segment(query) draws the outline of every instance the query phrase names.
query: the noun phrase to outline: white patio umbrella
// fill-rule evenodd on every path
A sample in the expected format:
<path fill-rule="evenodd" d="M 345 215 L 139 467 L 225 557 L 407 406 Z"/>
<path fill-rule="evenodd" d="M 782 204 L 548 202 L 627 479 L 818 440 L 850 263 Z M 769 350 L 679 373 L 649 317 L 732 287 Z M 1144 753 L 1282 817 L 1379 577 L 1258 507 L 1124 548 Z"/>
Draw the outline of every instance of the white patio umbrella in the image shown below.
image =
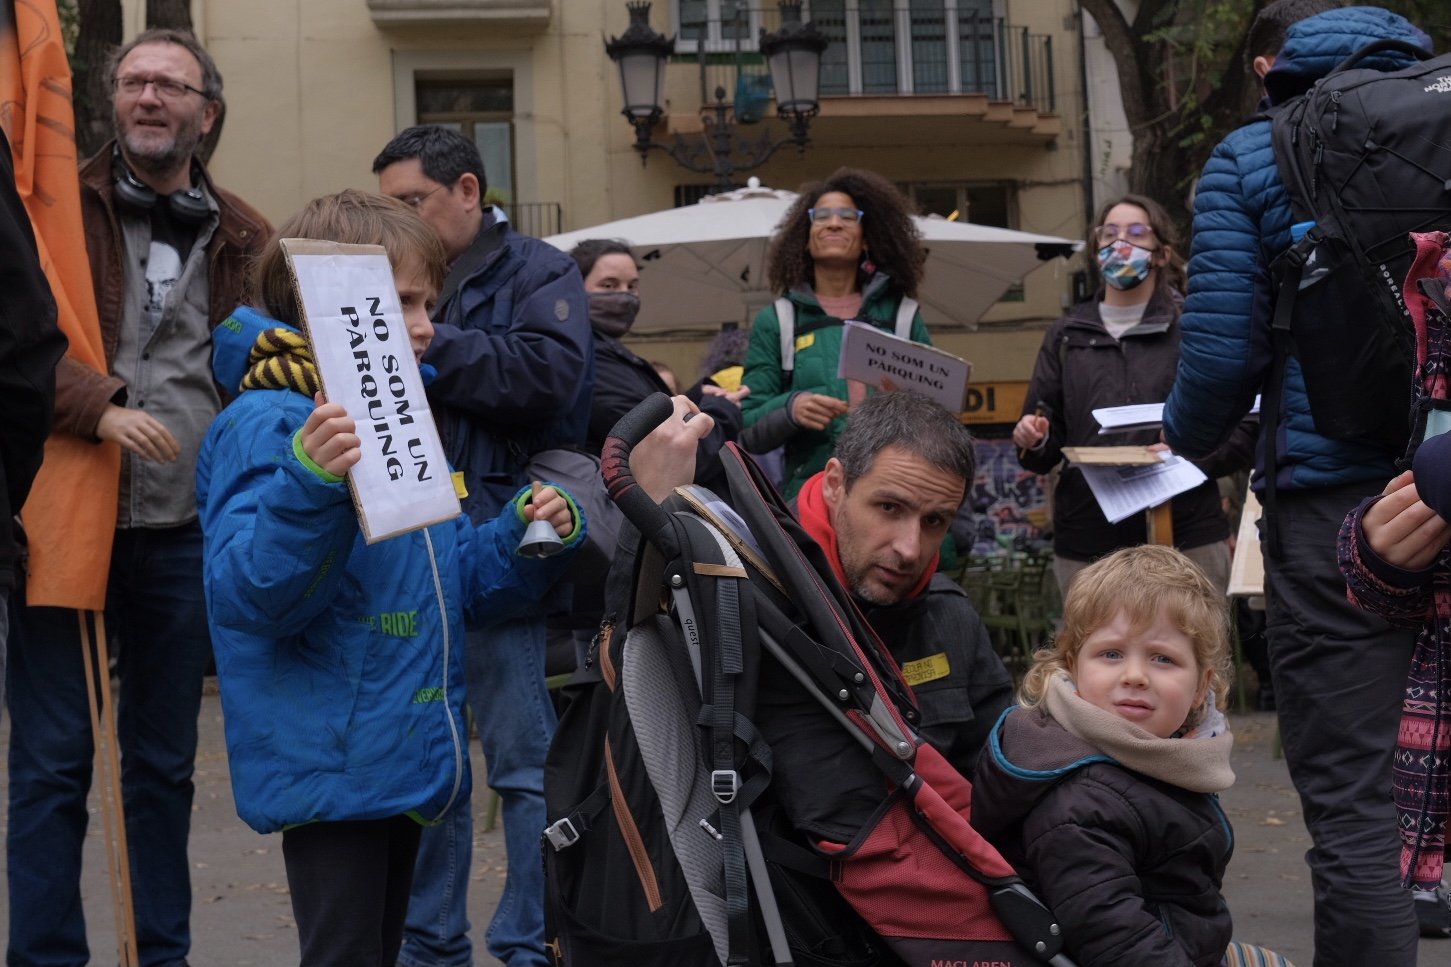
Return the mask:
<path fill-rule="evenodd" d="M 543 239 L 566 252 L 585 239 L 610 238 L 629 242 L 641 264 L 640 294 L 643 305 L 632 331 L 641 332 L 718 327 L 721 322 L 748 321 L 758 309 L 780 295 L 768 289 L 766 257 L 771 236 L 797 196 L 792 192 L 761 187 L 753 177 L 746 189 L 705 197 L 699 203 L 610 222 Z M 988 227 L 934 217 L 916 217 L 928 253 L 923 283 L 918 294 L 927 324 L 972 325 L 1012 285 L 1045 260 L 1074 252 L 1081 244 L 1062 238 Z"/>

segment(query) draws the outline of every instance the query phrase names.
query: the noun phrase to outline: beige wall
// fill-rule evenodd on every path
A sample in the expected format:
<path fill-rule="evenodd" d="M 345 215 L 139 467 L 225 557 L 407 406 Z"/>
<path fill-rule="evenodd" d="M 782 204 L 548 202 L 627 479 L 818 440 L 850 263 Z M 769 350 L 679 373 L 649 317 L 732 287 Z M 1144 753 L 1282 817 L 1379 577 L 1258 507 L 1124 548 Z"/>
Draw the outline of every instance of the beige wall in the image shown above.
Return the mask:
<path fill-rule="evenodd" d="M 661 152 L 653 152 L 645 168 L 631 146 L 634 132 L 621 116 L 617 72 L 603 51 L 602 37 L 621 34 L 629 21 L 623 0 L 556 0 L 546 27 L 475 21 L 442 26 L 378 26 L 361 0 L 192 0 L 193 21 L 224 75 L 228 108 L 224 135 L 211 167 L 217 180 L 280 221 L 311 197 L 346 187 L 375 187 L 370 160 L 393 134 L 414 121 L 414 71 L 459 70 L 512 76 L 514 83 L 517 200 L 560 203 L 566 230 L 671 206 L 675 184 L 711 181 L 677 166 Z M 1056 33 L 1053 49 L 1062 134 L 1050 144 L 989 132 L 964 119 L 943 119 L 939 144 L 908 146 L 890 144 L 890 116 L 861 128 L 867 135 L 835 135 L 829 144 L 819 139 L 801 159 L 788 147 L 755 172 L 766 184 L 793 188 L 842 164 L 873 168 L 894 181 L 1016 180 L 1019 229 L 1078 238 L 1083 229 L 1081 113 L 1077 39 L 1063 27 L 1072 23 L 1073 0 L 1038 0 L 1007 5 L 1013 23 Z M 975 379 L 1026 379 L 1045 324 L 1063 310 L 1070 268 L 1060 262 L 1041 267 L 1026 279 L 1026 301 L 999 303 L 984 318 L 985 328 L 975 333 L 938 332 L 938 343 L 973 360 Z M 698 67 L 677 63 L 667 76 L 667 107 L 687 119 L 698 105 Z M 667 360 L 681 373 L 694 373 L 703 340 L 642 344 L 642 354 Z M 124 0 L 127 36 L 142 29 L 143 0 Z M 668 32 L 668 0 L 656 0 L 652 24 Z"/>

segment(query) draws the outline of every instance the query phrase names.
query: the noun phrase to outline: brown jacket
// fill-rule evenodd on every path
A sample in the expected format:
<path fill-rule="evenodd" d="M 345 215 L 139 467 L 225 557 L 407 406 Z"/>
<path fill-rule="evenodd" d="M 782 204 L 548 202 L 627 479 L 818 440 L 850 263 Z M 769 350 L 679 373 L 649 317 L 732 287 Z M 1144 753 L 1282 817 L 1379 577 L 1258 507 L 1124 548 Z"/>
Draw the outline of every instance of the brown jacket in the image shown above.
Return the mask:
<path fill-rule="evenodd" d="M 83 224 L 108 371 L 118 345 L 125 281 L 121 227 L 114 208 L 113 141 L 81 165 L 79 173 Z M 215 326 L 243 301 L 249 267 L 272 231 L 263 215 L 234 195 L 218 188 L 202 168 L 202 176 L 219 209 L 219 224 L 207 247 L 210 324 Z M 108 403 L 125 403 L 125 384 L 113 375 L 99 373 L 67 356 L 58 367 L 54 429 L 94 441 L 96 427 Z"/>

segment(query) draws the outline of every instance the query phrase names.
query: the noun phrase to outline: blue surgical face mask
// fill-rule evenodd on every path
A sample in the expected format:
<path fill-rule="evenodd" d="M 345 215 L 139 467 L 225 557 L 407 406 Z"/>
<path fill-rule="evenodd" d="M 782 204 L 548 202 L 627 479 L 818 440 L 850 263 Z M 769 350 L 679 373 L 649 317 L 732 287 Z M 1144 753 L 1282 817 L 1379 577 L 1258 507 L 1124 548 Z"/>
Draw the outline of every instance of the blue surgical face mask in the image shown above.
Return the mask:
<path fill-rule="evenodd" d="M 1097 258 L 1105 284 L 1118 290 L 1127 291 L 1135 288 L 1146 280 L 1153 267 L 1152 263 L 1154 252 L 1123 239 L 1120 239 L 1098 250 Z"/>

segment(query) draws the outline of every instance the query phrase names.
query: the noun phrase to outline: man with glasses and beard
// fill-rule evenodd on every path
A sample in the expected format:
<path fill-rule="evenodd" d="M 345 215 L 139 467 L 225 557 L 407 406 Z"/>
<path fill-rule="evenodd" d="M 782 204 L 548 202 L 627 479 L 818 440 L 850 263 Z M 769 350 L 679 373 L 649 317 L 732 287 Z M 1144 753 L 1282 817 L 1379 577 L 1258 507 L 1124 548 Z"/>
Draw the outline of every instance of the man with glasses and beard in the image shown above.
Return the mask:
<path fill-rule="evenodd" d="M 210 330 L 242 301 L 247 266 L 271 231 L 263 215 L 213 184 L 195 152 L 222 112 L 222 80 L 211 57 L 188 32 L 148 30 L 117 51 L 107 66 L 113 96 L 115 139 L 79 169 L 84 228 L 107 364 L 104 374 L 66 357 L 58 367 L 54 432 L 121 449 L 118 510 L 112 548 L 106 625 L 116 642 L 124 800 L 140 962 L 150 967 L 186 965 L 191 893 L 187 853 L 201 684 L 210 656 L 201 572 L 202 542 L 195 502 L 194 466 L 202 436 L 231 388 L 214 385 L 210 364 Z M 89 958 L 79 882 L 93 747 L 76 613 L 70 609 L 20 606 L 16 591 L 7 680 L 13 728 L 9 763 L 8 964 L 86 964 Z"/>

